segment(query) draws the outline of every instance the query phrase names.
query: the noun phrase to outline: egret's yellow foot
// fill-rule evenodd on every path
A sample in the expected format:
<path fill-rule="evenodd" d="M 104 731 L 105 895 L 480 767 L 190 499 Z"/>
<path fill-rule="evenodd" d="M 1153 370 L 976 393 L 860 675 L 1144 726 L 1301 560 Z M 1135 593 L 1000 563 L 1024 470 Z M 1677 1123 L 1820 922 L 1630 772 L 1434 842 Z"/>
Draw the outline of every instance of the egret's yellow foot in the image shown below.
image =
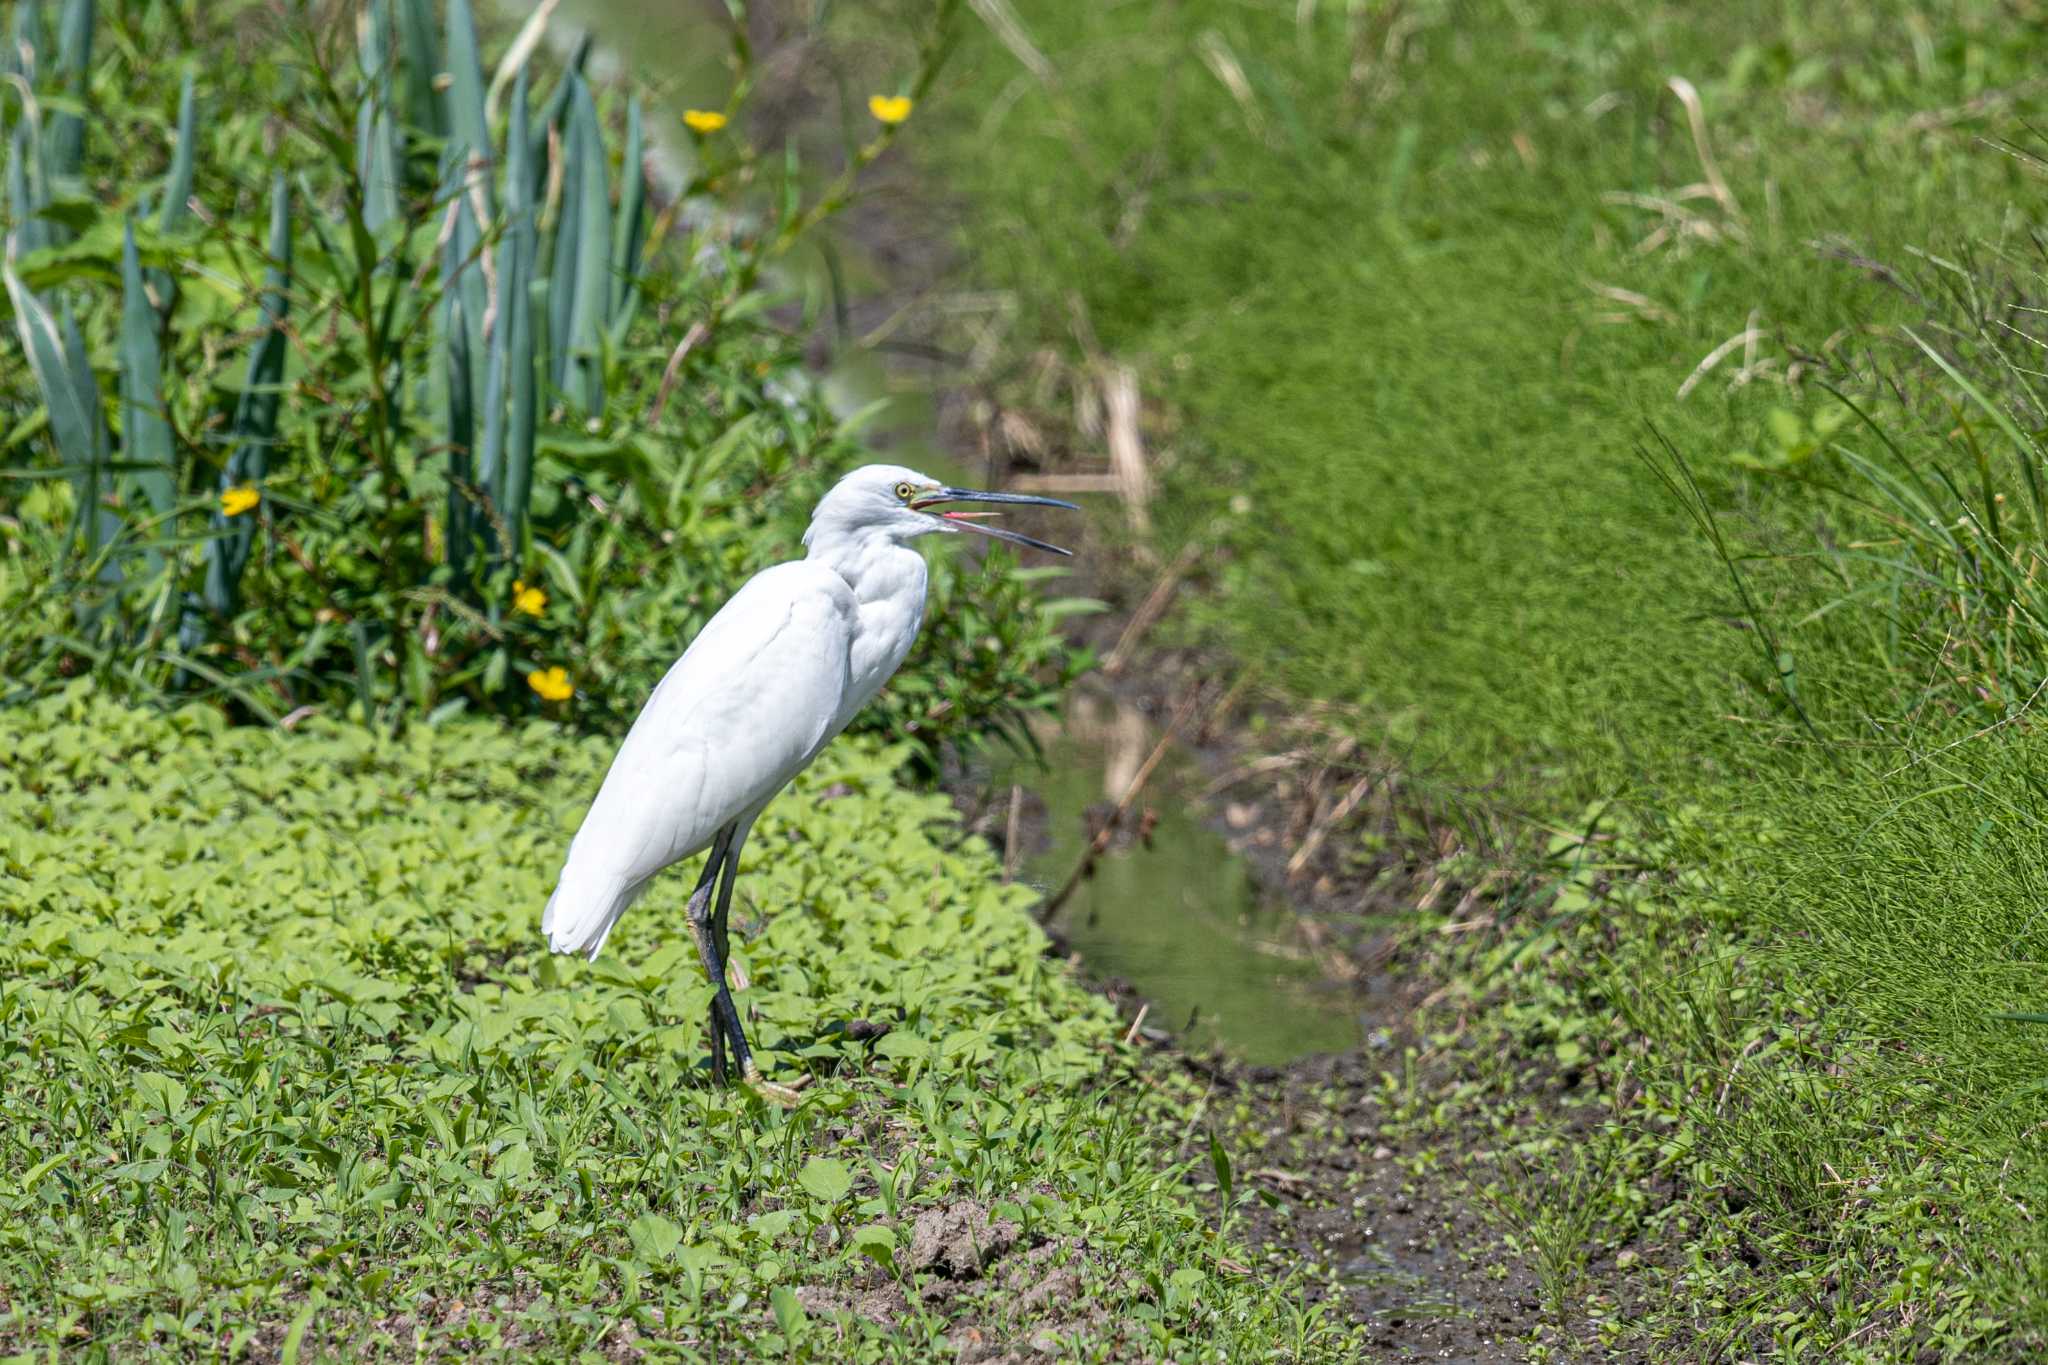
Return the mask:
<path fill-rule="evenodd" d="M 789 1086 L 767 1080 L 750 1058 L 743 1078 L 748 1087 L 769 1102 L 785 1107 L 793 1107 L 801 1101 L 800 1091 L 809 1084 L 811 1077 L 805 1076 Z"/>

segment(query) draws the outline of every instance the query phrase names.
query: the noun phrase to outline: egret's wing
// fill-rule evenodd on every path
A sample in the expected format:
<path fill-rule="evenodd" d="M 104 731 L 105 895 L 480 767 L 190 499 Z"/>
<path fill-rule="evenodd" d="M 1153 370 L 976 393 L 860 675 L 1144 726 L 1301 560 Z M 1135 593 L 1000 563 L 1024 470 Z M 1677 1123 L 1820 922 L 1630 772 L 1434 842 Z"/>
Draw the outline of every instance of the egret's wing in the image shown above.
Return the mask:
<path fill-rule="evenodd" d="M 647 880 L 669 865 L 705 848 L 723 825 L 768 801 L 830 737 L 847 690 L 856 602 L 844 581 L 828 568 L 800 561 L 766 570 L 748 582 L 708 623 L 656 688 L 618 752 L 587 817 L 572 844 L 558 887 L 543 916 L 543 929 L 555 951 L 596 953 L 609 929 Z"/>

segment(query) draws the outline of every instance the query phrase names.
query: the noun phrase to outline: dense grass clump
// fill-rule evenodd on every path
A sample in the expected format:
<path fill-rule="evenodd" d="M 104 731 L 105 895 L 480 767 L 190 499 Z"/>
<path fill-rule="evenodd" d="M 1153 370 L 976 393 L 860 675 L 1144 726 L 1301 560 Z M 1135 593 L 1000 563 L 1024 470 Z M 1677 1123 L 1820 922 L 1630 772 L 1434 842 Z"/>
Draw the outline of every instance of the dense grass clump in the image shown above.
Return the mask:
<path fill-rule="evenodd" d="M 937 164 L 971 198 L 982 269 L 1015 290 L 1033 341 L 1097 348 L 1138 363 L 1171 423 L 1162 532 L 1220 563 L 1191 625 L 1297 697 L 1336 703 L 1441 811 L 1515 834 L 1511 856 L 1546 864 L 1488 963 L 1511 1031 L 1562 1063 L 1599 1059 L 1640 1107 L 1622 1127 L 1643 1175 L 1677 1175 L 1682 1197 L 1651 1223 L 1643 1196 L 1614 1208 L 1609 1241 L 1664 1261 L 1635 1337 L 1839 1358 L 2038 1347 L 2048 1336 L 2033 1215 L 2048 1185 L 2028 1135 L 2048 1119 L 2039 1072 L 2042 829 L 2037 704 L 2044 660 L 2037 262 L 2042 190 L 2031 159 L 1982 146 L 2039 110 L 2027 76 L 2040 22 L 2002 6 L 1245 5 L 1017 6 L 1020 27 L 981 34 L 958 67 L 956 136 Z"/>
<path fill-rule="evenodd" d="M 633 1335 L 654 1354 L 726 1358 L 745 1350 L 829 1360 L 938 1349 L 957 1316 L 991 1331 L 1081 1331 L 1143 1353 L 1192 1357 L 1254 1332 L 1314 1333 L 1260 1282 L 1216 1275 L 1221 1245 L 1156 1149 L 1161 1106 L 1126 1088 L 1114 1014 L 1058 967 L 983 844 L 958 843 L 948 804 L 893 785 L 900 753 L 842 742 L 765 815 L 736 907 L 737 953 L 754 984 L 739 995 L 769 1072 L 818 1078 L 794 1112 L 706 1083 L 702 1025 L 709 997 L 680 918 L 687 876 L 659 882 L 594 966 L 547 957 L 536 918 L 607 748 L 539 722 L 517 732 L 469 722 L 391 737 L 321 720 L 292 735 L 224 725 L 217 710 L 125 710 L 80 684 L 0 717 L 0 1201 L 0 1343 L 13 1350 L 184 1354 L 300 1343 L 301 1358 L 394 1358 L 475 1349 L 567 1354 Z M 919 1217 L 964 1202 L 1011 1226 L 1022 1272 L 994 1266 L 928 1306 L 917 1286 L 951 1269 L 913 1259 Z M 1011 1310 L 1002 1293 L 1065 1266 L 1090 1303 Z"/>

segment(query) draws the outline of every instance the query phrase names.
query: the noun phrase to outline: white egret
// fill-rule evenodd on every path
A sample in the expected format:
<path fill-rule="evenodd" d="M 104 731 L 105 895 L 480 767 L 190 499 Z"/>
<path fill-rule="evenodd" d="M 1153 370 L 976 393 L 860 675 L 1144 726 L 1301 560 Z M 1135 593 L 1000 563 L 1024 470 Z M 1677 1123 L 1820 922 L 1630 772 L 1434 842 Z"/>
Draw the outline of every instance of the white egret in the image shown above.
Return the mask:
<path fill-rule="evenodd" d="M 771 1098 L 788 1102 L 794 1090 L 764 1081 L 749 1049 L 727 982 L 727 914 L 736 868 L 750 828 L 766 804 L 836 736 L 900 666 L 919 629 L 926 598 L 927 566 L 909 542 L 925 533 L 971 531 L 1064 556 L 1069 551 L 974 519 L 1000 513 L 932 510 L 954 502 L 1075 506 L 1052 498 L 952 488 L 907 468 L 872 464 L 849 473 L 819 502 L 804 538 L 806 557 L 758 572 L 718 611 L 656 687 L 628 734 L 575 838 L 541 923 L 553 951 L 596 956 L 616 922 L 660 870 L 708 848 L 710 853 L 687 907 L 690 927 L 715 992 L 709 1015 L 714 1077 L 725 1081 L 728 1042 L 745 1081 Z"/>

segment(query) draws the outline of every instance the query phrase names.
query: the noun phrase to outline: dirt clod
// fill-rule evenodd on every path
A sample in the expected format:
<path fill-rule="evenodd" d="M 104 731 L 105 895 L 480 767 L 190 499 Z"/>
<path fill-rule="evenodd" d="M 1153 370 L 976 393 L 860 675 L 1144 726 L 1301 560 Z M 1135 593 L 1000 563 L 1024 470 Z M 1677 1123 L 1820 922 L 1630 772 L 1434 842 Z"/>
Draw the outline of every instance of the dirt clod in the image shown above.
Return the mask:
<path fill-rule="evenodd" d="M 885 1326 L 892 1325 L 908 1312 L 909 1304 L 900 1287 L 893 1283 L 885 1283 L 862 1289 L 844 1289 L 805 1285 L 794 1291 L 798 1302 L 808 1313 L 826 1315 L 848 1312 L 872 1322 Z"/>
<path fill-rule="evenodd" d="M 986 1208 L 973 1200 L 957 1200 L 942 1209 L 928 1209 L 918 1217 L 904 1261 L 911 1270 L 934 1270 L 954 1278 L 972 1278 L 1015 1245 L 1022 1231 L 1015 1222 L 1007 1219 L 991 1221 Z"/>

